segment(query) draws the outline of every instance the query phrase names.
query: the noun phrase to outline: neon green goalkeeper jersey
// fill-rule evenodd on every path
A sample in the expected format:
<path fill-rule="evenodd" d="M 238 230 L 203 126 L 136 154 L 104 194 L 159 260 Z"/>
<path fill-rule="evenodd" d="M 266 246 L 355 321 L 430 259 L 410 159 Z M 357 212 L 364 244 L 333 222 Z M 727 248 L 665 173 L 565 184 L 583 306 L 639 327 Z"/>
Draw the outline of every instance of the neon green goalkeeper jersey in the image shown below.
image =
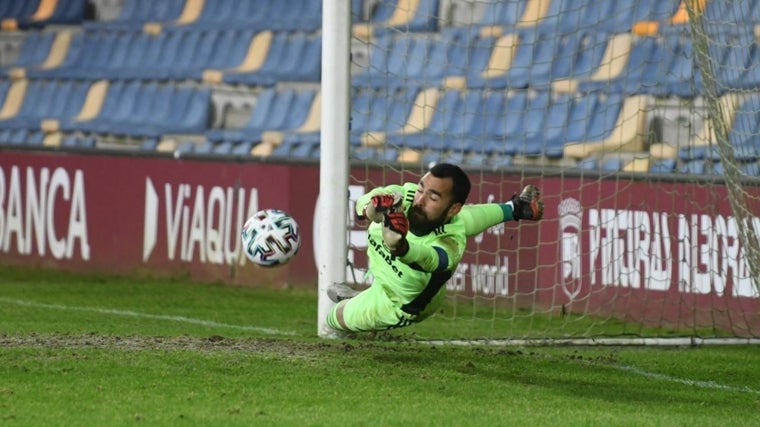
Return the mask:
<path fill-rule="evenodd" d="M 368 232 L 368 256 L 371 272 L 375 279 L 372 286 L 383 286 L 388 296 L 408 314 L 417 315 L 427 308 L 431 301 L 445 290 L 444 285 L 454 273 L 465 251 L 467 237 L 477 234 L 489 227 L 512 218 L 512 204 L 465 205 L 460 212 L 447 223 L 424 235 L 418 236 L 410 232 L 406 235 L 410 250 L 402 257 L 393 257 L 384 243 L 382 235 L 383 223 L 371 223 Z M 393 185 L 375 189 L 359 198 L 356 205 L 357 214 L 364 215 L 364 210 L 373 195 L 395 192 L 402 194 L 403 200 L 402 209 L 406 214 L 412 205 L 418 185 L 413 182 L 402 185 Z"/>

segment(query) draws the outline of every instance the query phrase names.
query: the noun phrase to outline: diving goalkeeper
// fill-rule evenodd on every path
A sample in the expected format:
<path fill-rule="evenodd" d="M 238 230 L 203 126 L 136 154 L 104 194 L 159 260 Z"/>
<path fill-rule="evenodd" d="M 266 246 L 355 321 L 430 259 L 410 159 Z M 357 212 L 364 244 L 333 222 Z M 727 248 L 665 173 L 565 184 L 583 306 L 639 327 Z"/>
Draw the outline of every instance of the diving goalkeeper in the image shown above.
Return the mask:
<path fill-rule="evenodd" d="M 440 163 L 432 167 L 421 179 L 418 184 L 408 183 L 377 188 L 359 198 L 356 207 L 357 213 L 372 221 L 368 229 L 368 258 L 374 281 L 368 289 L 359 292 L 344 284 L 335 283 L 328 287 L 327 294 L 336 304 L 327 316 L 327 323 L 333 330 L 354 332 L 386 330 L 410 325 L 428 318 L 441 304 L 445 295 L 445 283 L 451 278 L 464 254 L 467 237 L 476 235 L 492 226 L 511 219 L 540 220 L 543 214 L 543 204 L 537 187 L 529 185 L 509 202 L 472 205 L 464 205 L 471 188 L 470 180 L 464 171 L 456 165 Z"/>

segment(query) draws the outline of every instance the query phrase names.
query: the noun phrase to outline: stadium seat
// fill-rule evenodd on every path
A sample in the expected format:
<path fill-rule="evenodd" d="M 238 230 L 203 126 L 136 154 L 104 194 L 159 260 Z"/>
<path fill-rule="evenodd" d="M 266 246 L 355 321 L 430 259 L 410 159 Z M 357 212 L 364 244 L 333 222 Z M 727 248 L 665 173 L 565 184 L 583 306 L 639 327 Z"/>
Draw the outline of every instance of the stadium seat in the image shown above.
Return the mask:
<path fill-rule="evenodd" d="M 517 25 L 521 20 L 525 12 L 528 1 L 522 0 L 505 2 L 503 1 L 489 1 L 480 20 L 477 24 L 485 26 L 493 26 L 508 27 Z"/>
<path fill-rule="evenodd" d="M 586 137 L 582 142 L 566 141 L 564 148 L 564 156 L 570 158 L 584 158 L 595 153 L 605 153 L 631 150 L 636 151 L 641 151 L 643 147 L 643 131 L 645 115 L 643 113 L 646 109 L 649 99 L 645 96 L 635 96 L 626 98 L 622 103 L 620 97 L 611 95 L 603 102 L 599 102 L 589 124 Z"/>
<path fill-rule="evenodd" d="M 12 65 L 2 68 L 2 76 L 9 76 L 14 74 L 12 70 L 16 70 L 28 67 L 40 66 L 50 54 L 52 45 L 55 38 L 55 33 L 51 32 L 29 31 L 24 38 L 18 55 Z M 17 75 L 19 77 L 23 77 L 23 74 Z"/>
<path fill-rule="evenodd" d="M 293 130 L 302 125 L 308 116 L 316 95 L 316 91 L 308 89 L 298 91 L 294 89 L 266 89 L 260 94 L 245 126 L 237 129 L 214 129 L 206 132 L 206 138 L 213 143 L 231 142 L 236 143 L 248 141 L 257 144 L 262 141 L 263 136 L 266 131 L 277 130 Z"/>
<path fill-rule="evenodd" d="M 381 163 L 395 162 L 399 159 L 399 150 L 395 148 L 385 146 L 387 147 L 353 147 L 350 152 L 350 158 L 364 161 Z"/>
<path fill-rule="evenodd" d="M 390 0 L 381 2 L 371 16 L 368 22 L 356 23 L 353 27 L 353 35 L 359 38 L 366 39 L 388 33 L 394 30 L 401 30 L 411 32 L 432 32 L 437 30 L 439 0 Z"/>
<path fill-rule="evenodd" d="M 506 87 L 506 76 L 510 69 L 517 49 L 522 41 L 517 33 L 511 33 L 496 36 L 488 33 L 479 35 L 470 48 L 470 62 L 465 75 L 467 88 L 480 89 L 494 87 Z"/>
<path fill-rule="evenodd" d="M 685 163 L 679 168 L 679 172 L 682 173 L 687 174 L 704 175 L 708 170 L 706 166 L 705 160 L 693 160 Z"/>
<path fill-rule="evenodd" d="M 676 166 L 677 162 L 673 159 L 662 159 L 660 160 L 656 160 L 650 163 L 649 173 L 672 173 L 676 170 Z"/>
<path fill-rule="evenodd" d="M 526 96 L 524 115 L 523 116 L 522 128 L 515 133 L 510 135 L 505 135 L 500 154 L 536 156 L 544 154 L 544 143 L 543 132 L 550 126 L 548 113 L 551 109 L 552 103 L 551 95 L 547 92 L 541 92 L 537 93 L 531 93 Z M 510 104 L 508 99 L 507 107 L 513 116 L 515 109 Z M 557 103 L 566 108 L 566 103 Z M 567 113 L 562 113 L 565 117 Z"/>
<path fill-rule="evenodd" d="M 167 23 L 176 20 L 182 12 L 187 0 L 164 0 L 160 1 L 150 0 L 124 0 L 122 7 L 117 17 L 113 19 L 102 21 L 85 21 L 83 25 L 85 29 L 92 28 L 107 28 L 113 30 L 142 30 L 144 25 L 151 22 Z"/>
<path fill-rule="evenodd" d="M 410 114 L 411 107 L 419 91 L 419 88 L 391 88 L 385 89 L 357 88 L 352 96 L 350 142 L 351 146 L 360 146 L 371 132 L 384 132 L 388 130 L 397 130 L 404 126 Z M 374 138 L 379 138 L 380 134 L 375 133 Z"/>
<path fill-rule="evenodd" d="M 461 106 L 465 105 L 461 99 L 463 94 L 457 90 L 450 90 L 442 94 L 433 108 L 432 117 L 427 127 L 414 132 L 386 135 L 386 143 L 390 143 L 394 145 L 415 149 L 432 148 L 439 150 L 443 150 L 448 148 L 442 145 L 442 136 L 448 132 L 448 128 L 458 121 L 464 112 Z"/>
<path fill-rule="evenodd" d="M 389 123 L 384 130 L 370 130 L 361 135 L 361 144 L 367 146 L 384 146 L 388 135 L 416 134 L 427 129 L 432 118 L 440 97 L 440 94 L 437 88 L 424 88 L 417 92 L 415 99 L 410 103 L 411 109 L 405 121 L 396 127 Z"/>
<path fill-rule="evenodd" d="M 62 131 L 77 131 L 128 136 L 139 138 L 154 137 L 174 133 L 201 133 L 207 127 L 210 114 L 210 89 L 201 87 L 195 88 L 183 88 L 175 84 L 165 84 L 134 80 L 124 81 L 104 82 L 99 86 L 90 89 L 85 105 L 77 116 L 60 124 Z"/>
<path fill-rule="evenodd" d="M 226 70 L 219 70 L 223 82 L 231 84 L 241 84 L 251 86 L 271 86 L 278 82 L 318 82 L 321 75 L 321 38 L 312 36 L 302 32 L 280 32 L 271 37 L 271 33 L 260 33 L 260 36 L 270 34 L 271 42 L 265 41 L 261 48 L 256 48 L 252 45 L 248 53 L 256 56 L 250 56 L 243 60 L 239 66 Z M 207 72 L 204 76 L 204 80 L 211 81 L 219 78 Z"/>
<path fill-rule="evenodd" d="M 34 28 L 38 29 L 50 24 L 79 24 L 84 21 L 88 0 L 34 0 L 32 1 L 16 1 L 17 7 L 8 6 L 0 8 L 1 25 L 3 30 L 26 30 Z"/>
<path fill-rule="evenodd" d="M 555 29 L 547 30 L 537 27 L 519 30 L 519 39 L 512 58 L 507 64 L 505 73 L 484 79 L 482 84 L 472 78 L 471 85 L 478 87 L 488 87 L 496 89 L 511 88 L 531 88 L 539 90 L 547 90 L 553 80 L 589 76 L 597 69 L 603 58 L 608 42 L 607 33 L 580 31 L 572 31 L 565 33 L 558 33 Z"/>
<path fill-rule="evenodd" d="M 7 129 L 17 129 L 40 130 L 42 121 L 47 119 L 64 120 L 74 116 L 79 110 L 84 102 L 85 96 L 89 88 L 89 84 L 73 81 L 34 80 L 27 83 L 20 105 L 15 115 L 0 120 L 0 127 Z"/>

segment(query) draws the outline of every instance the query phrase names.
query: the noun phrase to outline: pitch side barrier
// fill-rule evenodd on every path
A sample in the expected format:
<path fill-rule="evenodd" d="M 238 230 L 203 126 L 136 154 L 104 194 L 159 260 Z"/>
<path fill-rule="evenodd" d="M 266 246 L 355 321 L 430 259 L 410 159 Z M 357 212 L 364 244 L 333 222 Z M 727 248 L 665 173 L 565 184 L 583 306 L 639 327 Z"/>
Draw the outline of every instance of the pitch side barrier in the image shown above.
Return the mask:
<path fill-rule="evenodd" d="M 261 161 L 244 158 L 182 157 L 94 152 L 0 150 L 0 264 L 38 266 L 77 271 L 188 277 L 200 281 L 226 282 L 239 285 L 316 287 L 317 275 L 314 240 L 328 238 L 314 228 L 319 181 L 318 163 L 270 159 Z M 495 171 L 469 170 L 474 185 L 469 202 L 505 201 L 528 182 L 541 186 L 546 204 L 545 219 L 539 223 L 506 223 L 471 239 L 461 266 L 447 286 L 454 293 L 502 298 L 505 305 L 536 306 L 565 313 L 576 311 L 635 319 L 647 324 L 726 328 L 741 336 L 760 327 L 760 299 L 742 252 L 736 226 L 723 186 L 681 181 L 674 176 L 622 174 L 601 177 L 592 172 L 575 173 L 558 169 L 550 175 L 544 167 L 542 175 L 527 169 Z M 285 209 L 299 222 L 303 234 L 301 251 L 289 265 L 270 269 L 255 266 L 241 256 L 239 234 L 245 218 L 262 208 Z M 347 203 L 353 213 L 353 201 L 370 187 L 419 179 L 422 168 L 377 166 L 353 164 Z M 366 266 L 364 224 L 351 214 L 348 231 L 347 255 L 347 277 L 361 282 Z M 760 197 L 758 182 L 747 182 L 746 191 Z M 760 232 L 760 220 L 752 217 L 750 226 Z"/>

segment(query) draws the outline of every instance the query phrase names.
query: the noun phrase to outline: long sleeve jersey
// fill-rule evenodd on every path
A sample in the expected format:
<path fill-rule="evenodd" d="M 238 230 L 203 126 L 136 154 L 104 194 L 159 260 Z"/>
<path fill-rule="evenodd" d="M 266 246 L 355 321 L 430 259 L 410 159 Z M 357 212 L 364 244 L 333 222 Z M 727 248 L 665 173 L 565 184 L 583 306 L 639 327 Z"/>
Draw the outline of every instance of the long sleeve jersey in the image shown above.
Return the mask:
<path fill-rule="evenodd" d="M 437 294 L 443 290 L 443 286 L 453 274 L 462 258 L 465 250 L 467 237 L 476 235 L 490 227 L 512 218 L 512 203 L 495 203 L 463 206 L 462 210 L 447 223 L 424 235 L 406 234 L 410 249 L 403 257 L 394 257 L 384 244 L 381 223 L 371 223 L 368 230 L 368 255 L 371 273 L 376 277 L 373 285 L 383 286 L 390 297 L 407 313 L 416 315 L 423 311 Z M 418 185 L 413 183 L 376 188 L 360 197 L 356 205 L 357 214 L 362 215 L 372 196 L 394 192 L 403 194 L 402 211 L 407 213 L 413 202 Z"/>

